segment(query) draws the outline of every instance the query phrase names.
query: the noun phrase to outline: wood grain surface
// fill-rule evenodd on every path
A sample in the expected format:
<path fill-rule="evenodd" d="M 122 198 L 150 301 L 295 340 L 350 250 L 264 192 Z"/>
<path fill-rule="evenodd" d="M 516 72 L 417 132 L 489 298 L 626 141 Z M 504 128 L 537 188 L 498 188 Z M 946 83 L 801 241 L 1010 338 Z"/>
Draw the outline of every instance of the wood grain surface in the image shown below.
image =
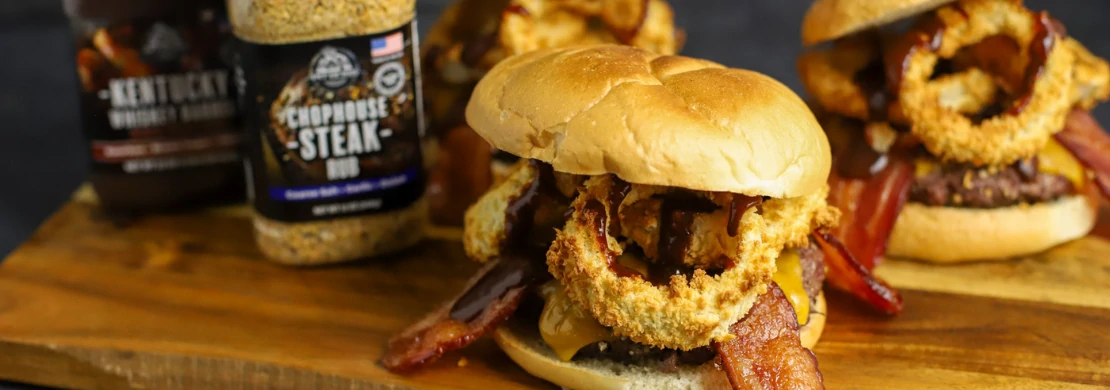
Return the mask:
<path fill-rule="evenodd" d="M 442 360 L 432 368 L 411 377 L 392 376 L 374 363 L 388 337 L 455 292 L 476 267 L 465 258 L 455 232 L 440 231 L 418 248 L 393 257 L 343 266 L 306 269 L 287 268 L 266 262 L 254 247 L 247 213 L 240 209 L 150 217 L 121 225 L 101 217 L 95 207 L 79 198 L 62 208 L 0 266 L 0 378 L 63 387 L 86 388 L 497 388 L 553 388 L 518 368 L 488 340 Z M 829 293 L 829 324 L 815 351 L 829 389 L 952 388 L 1103 388 L 1110 385 L 1110 261 L 1110 242 L 1092 236 L 1033 257 L 1020 260 L 937 267 L 889 259 L 880 272 L 903 290 L 906 310 L 895 319 L 880 316 L 838 293 Z"/>

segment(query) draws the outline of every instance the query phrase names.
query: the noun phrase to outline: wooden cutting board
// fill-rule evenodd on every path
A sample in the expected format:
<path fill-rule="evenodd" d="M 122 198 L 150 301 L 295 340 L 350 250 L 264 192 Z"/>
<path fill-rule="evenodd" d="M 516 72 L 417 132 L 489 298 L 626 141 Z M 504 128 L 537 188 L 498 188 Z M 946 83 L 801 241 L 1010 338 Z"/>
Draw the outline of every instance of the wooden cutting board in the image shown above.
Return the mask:
<path fill-rule="evenodd" d="M 240 208 L 151 217 L 120 226 L 100 216 L 94 205 L 79 198 L 61 209 L 0 266 L 0 378 L 68 388 L 470 388 L 475 389 L 554 388 L 519 369 L 487 339 L 410 378 L 388 374 L 375 363 L 388 337 L 454 293 L 476 267 L 465 259 L 456 231 L 438 231 L 426 243 L 399 256 L 338 267 L 295 269 L 267 263 L 254 247 L 247 211 Z M 816 351 L 828 389 L 952 388 L 1103 388 L 1110 383 L 1110 241 L 1090 236 L 1038 256 L 1012 261 L 940 267 L 895 260 L 884 262 L 879 272 L 903 292 L 906 310 L 895 319 L 880 316 L 841 294 L 831 293 L 827 327 Z"/>

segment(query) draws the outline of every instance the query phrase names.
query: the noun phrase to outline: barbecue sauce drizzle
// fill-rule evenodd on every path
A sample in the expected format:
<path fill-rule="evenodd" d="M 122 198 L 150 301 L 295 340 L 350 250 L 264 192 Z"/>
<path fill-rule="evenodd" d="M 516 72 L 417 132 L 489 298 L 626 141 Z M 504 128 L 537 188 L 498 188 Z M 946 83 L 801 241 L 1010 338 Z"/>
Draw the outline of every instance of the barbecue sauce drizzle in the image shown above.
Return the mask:
<path fill-rule="evenodd" d="M 554 171 L 550 165 L 531 159 L 530 164 L 536 171 L 535 177 L 527 189 L 516 198 L 511 201 L 505 211 L 505 235 L 497 265 L 456 301 L 450 312 L 450 317 L 456 321 L 465 322 L 471 320 L 494 300 L 499 298 L 509 289 L 541 282 L 550 276 L 546 268 L 545 256 L 554 234 L 554 226 L 537 226 L 535 218 L 541 202 L 546 201 L 561 204 L 569 203 L 569 199 L 560 193 L 555 183 Z"/>
<path fill-rule="evenodd" d="M 615 238 L 620 237 L 622 232 L 619 214 L 619 208 L 628 194 L 631 188 L 631 184 L 611 174 L 610 176 L 611 184 L 609 191 L 609 211 L 614 217 L 610 219 L 609 228 L 609 234 Z"/>
<path fill-rule="evenodd" d="M 602 253 L 606 256 L 609 268 L 616 276 L 644 279 L 657 286 L 669 284 L 672 275 L 692 275 L 695 269 L 684 264 L 684 258 L 691 242 L 694 218 L 701 213 L 711 213 L 720 208 L 711 201 L 688 192 L 676 192 L 661 196 L 657 253 L 655 261 L 648 264 L 647 276 L 620 263 L 609 248 L 608 236 L 619 237 L 613 232 L 613 224 L 619 224 L 619 216 L 613 215 L 607 217 L 605 205 L 593 198 L 585 204 L 583 210 L 587 217 L 591 218 L 597 228 L 594 234 Z M 614 215 L 630 188 L 629 184 L 613 177 L 614 183 L 610 190 L 609 209 Z M 733 213 L 740 216 L 749 208 L 758 206 L 763 198 L 735 194 L 730 210 L 730 226 Z M 605 227 L 608 220 L 609 230 Z"/>
<path fill-rule="evenodd" d="M 744 213 L 751 207 L 758 207 L 757 213 L 762 213 L 762 205 L 763 197 L 759 196 L 749 196 L 741 194 L 732 194 L 732 198 L 730 202 L 729 213 L 729 218 L 727 224 L 727 232 L 730 237 L 736 237 L 738 233 L 740 221 Z"/>
<path fill-rule="evenodd" d="M 694 218 L 698 213 L 710 213 L 717 209 L 717 205 L 707 199 L 698 197 L 691 193 L 680 192 L 665 195 L 660 206 L 659 227 L 659 234 L 656 259 L 649 267 L 648 280 L 655 285 L 668 285 L 672 275 L 693 275 L 694 268 L 684 264 L 684 259 L 690 244 Z"/>
<path fill-rule="evenodd" d="M 613 252 L 609 250 L 608 234 L 605 227 L 607 220 L 611 223 L 618 223 L 619 217 L 607 218 L 604 205 L 599 201 L 595 199 L 591 199 L 584 205 L 584 213 L 587 217 L 592 219 L 596 227 L 595 236 L 601 252 L 606 258 L 608 267 L 613 273 L 619 277 L 643 278 L 643 275 L 633 269 L 620 264 Z M 610 210 L 616 210 L 611 207 Z"/>
<path fill-rule="evenodd" d="M 1030 61 L 1025 70 L 1025 74 L 1018 96 L 1014 101 L 1014 105 L 1006 112 L 1012 115 L 1020 114 L 1028 105 L 1032 98 L 1035 84 L 1044 73 L 1048 56 L 1055 46 L 1058 39 L 1064 37 L 1066 33 L 1059 22 L 1052 19 L 1047 12 L 1043 11 L 1036 15 L 1035 35 L 1028 51 L 1030 57 Z"/>

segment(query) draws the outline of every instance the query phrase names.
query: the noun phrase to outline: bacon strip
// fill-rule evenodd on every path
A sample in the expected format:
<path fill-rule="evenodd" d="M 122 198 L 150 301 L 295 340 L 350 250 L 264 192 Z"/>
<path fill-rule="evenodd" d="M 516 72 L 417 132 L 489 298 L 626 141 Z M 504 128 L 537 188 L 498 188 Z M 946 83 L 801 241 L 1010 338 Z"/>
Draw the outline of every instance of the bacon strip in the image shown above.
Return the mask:
<path fill-rule="evenodd" d="M 463 322 L 451 318 L 450 313 L 456 301 L 463 296 L 488 274 L 499 265 L 500 261 L 491 261 L 470 280 L 464 292 L 427 315 L 399 334 L 390 339 L 387 352 L 380 361 L 384 368 L 395 373 L 402 373 L 421 368 L 435 361 L 445 353 L 462 349 L 494 329 L 517 309 L 529 285 L 511 287 L 498 298 L 494 300 L 470 320 Z"/>
<path fill-rule="evenodd" d="M 1110 137 L 1088 111 L 1076 108 L 1068 116 L 1064 129 L 1054 135 L 1055 139 L 1068 150 L 1087 168 L 1094 173 L 1095 180 L 1104 198 L 1110 199 Z"/>
<path fill-rule="evenodd" d="M 818 368 L 816 356 L 801 344 L 797 317 L 790 303 L 780 288 L 773 282 L 766 293 L 759 296 L 747 315 L 730 327 L 731 333 L 736 336 L 732 341 L 714 344 L 733 389 L 824 389 L 823 378 Z"/>
<path fill-rule="evenodd" d="M 829 233 L 815 232 L 813 236 L 825 255 L 825 262 L 828 268 L 827 277 L 828 282 L 838 289 L 848 292 L 869 303 L 873 306 L 889 314 L 898 314 L 902 309 L 902 299 L 897 291 L 873 275 L 867 267 L 860 263 L 836 237 Z"/>
<path fill-rule="evenodd" d="M 830 176 L 830 191 L 829 202 L 844 213 L 835 234 L 843 238 L 850 253 L 868 269 L 873 269 L 881 259 L 886 250 L 889 237 L 899 214 L 906 201 L 913 178 L 914 169 L 912 163 L 895 155 L 889 155 L 886 168 L 867 180 L 843 178 L 834 171 Z"/>

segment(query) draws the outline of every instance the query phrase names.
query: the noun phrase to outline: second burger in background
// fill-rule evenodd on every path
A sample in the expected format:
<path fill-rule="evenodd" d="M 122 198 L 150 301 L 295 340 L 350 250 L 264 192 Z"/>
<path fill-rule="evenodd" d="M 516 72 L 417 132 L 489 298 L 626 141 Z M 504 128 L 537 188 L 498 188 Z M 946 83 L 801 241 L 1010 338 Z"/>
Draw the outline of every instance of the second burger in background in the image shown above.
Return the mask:
<path fill-rule="evenodd" d="M 804 21 L 802 34 L 805 44 L 832 43 L 804 54 L 798 64 L 804 86 L 821 110 L 835 158 L 829 201 L 844 212 L 839 234 L 856 257 L 870 267 L 885 253 L 936 262 L 954 262 L 1003 258 L 1035 253 L 1085 235 L 1092 228 L 1097 214 L 1097 185 L 1110 194 L 1110 141 L 1086 111 L 1110 95 L 1110 66 L 1067 35 L 1062 23 L 1045 13 L 1028 10 L 1017 0 L 937 0 L 819 0 L 814 3 Z"/>
<path fill-rule="evenodd" d="M 571 389 L 669 388 L 787 388 L 806 389 L 824 386 L 810 347 L 819 339 L 825 318 L 822 284 L 827 259 L 832 273 L 856 269 L 855 280 L 898 303 L 896 295 L 853 263 L 827 230 L 839 214 L 825 203 L 831 153 L 820 127 L 805 103 L 786 87 L 765 75 L 692 58 L 660 55 L 626 46 L 601 45 L 538 50 L 506 59 L 494 67 L 478 85 L 467 109 L 467 121 L 491 145 L 526 160 L 516 163 L 505 180 L 488 191 L 467 213 L 463 240 L 468 257 L 486 264 L 472 279 L 465 291 L 393 338 L 381 364 L 393 372 L 410 372 L 489 333 L 503 350 L 529 373 Z"/>
<path fill-rule="evenodd" d="M 488 70 L 504 58 L 536 49 L 595 43 L 617 43 L 635 46 L 661 54 L 675 54 L 682 43 L 681 32 L 675 29 L 672 10 L 664 0 L 611 0 L 589 1 L 539 0 L 459 0 L 447 7 L 424 41 L 422 62 L 429 133 L 424 142 L 429 164 L 433 166 L 428 193 L 433 219 L 436 223 L 458 225 L 462 223 L 463 212 L 493 183 L 503 178 L 517 158 L 507 153 L 497 153 L 467 126 L 463 113 L 475 84 Z"/>

